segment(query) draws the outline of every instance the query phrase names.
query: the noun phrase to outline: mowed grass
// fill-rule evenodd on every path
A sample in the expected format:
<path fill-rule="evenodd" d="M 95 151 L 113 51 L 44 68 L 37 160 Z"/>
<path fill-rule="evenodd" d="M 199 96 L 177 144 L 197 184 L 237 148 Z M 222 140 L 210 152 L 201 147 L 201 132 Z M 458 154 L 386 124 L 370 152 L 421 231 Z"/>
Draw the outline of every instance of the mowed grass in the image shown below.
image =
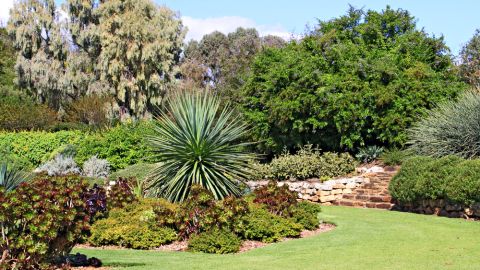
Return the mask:
<path fill-rule="evenodd" d="M 337 223 L 337 228 L 332 231 L 320 234 L 316 236 L 273 244 L 244 253 L 231 255 L 215 255 L 184 252 L 170 252 L 123 250 L 77 249 L 73 251 L 100 258 L 107 266 L 111 266 L 115 269 L 141 270 L 152 269 L 256 269 L 262 270 L 271 269 L 379 269 L 480 269 L 480 222 L 469 221 L 389 211 L 340 207 L 323 207 L 321 219 Z"/>

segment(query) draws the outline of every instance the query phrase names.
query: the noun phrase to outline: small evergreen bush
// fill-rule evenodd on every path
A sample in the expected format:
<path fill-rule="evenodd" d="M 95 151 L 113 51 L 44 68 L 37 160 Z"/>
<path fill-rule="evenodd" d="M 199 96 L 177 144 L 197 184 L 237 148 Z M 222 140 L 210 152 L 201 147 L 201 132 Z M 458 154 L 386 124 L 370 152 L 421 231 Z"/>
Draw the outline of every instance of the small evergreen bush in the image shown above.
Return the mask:
<path fill-rule="evenodd" d="M 303 226 L 290 220 L 273 214 L 261 207 L 252 207 L 249 213 L 238 219 L 233 230 L 244 239 L 253 240 L 257 240 L 268 243 L 275 242 L 287 237 L 299 237 L 300 233 L 303 229 Z"/>
<path fill-rule="evenodd" d="M 230 253 L 234 253 L 239 251 L 241 244 L 240 240 L 233 232 L 228 231 L 215 228 L 213 229 L 199 234 L 195 234 L 191 236 L 188 242 L 188 246 L 189 250 L 197 252 L 212 253 L 221 254 Z"/>
<path fill-rule="evenodd" d="M 177 238 L 175 230 L 171 228 L 159 226 L 157 220 L 154 210 L 153 210 L 157 202 L 153 200 L 147 200 L 145 199 L 128 205 L 123 208 L 115 208 L 110 210 L 108 218 L 99 220 L 92 225 L 91 230 L 91 235 L 88 239 L 89 244 L 96 246 L 109 245 L 114 245 L 137 249 L 148 249 L 172 242 Z"/>

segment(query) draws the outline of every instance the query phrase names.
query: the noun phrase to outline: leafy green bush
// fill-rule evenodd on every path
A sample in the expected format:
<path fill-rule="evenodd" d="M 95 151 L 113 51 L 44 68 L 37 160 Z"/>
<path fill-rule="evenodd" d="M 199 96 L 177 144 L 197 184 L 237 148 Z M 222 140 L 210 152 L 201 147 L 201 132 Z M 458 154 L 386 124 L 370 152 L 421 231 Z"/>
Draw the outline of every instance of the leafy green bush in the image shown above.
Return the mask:
<path fill-rule="evenodd" d="M 362 162 L 367 163 L 377 160 L 380 156 L 383 153 L 384 149 L 383 147 L 375 146 L 370 146 L 366 147 L 360 148 L 358 152 L 355 157 Z"/>
<path fill-rule="evenodd" d="M 12 96 L 6 97 L 0 97 L 0 130 L 13 131 L 38 130 L 50 130 L 57 122 L 57 116 L 56 112 L 52 110 L 45 105 L 36 104 L 34 101 L 29 98 L 21 98 Z"/>
<path fill-rule="evenodd" d="M 384 164 L 390 166 L 400 165 L 404 162 L 403 161 L 407 159 L 413 155 L 411 151 L 407 150 L 402 150 L 394 148 L 385 151 L 381 154 L 380 159 Z"/>
<path fill-rule="evenodd" d="M 152 132 L 151 122 L 146 121 L 119 125 L 113 128 L 91 134 L 76 143 L 78 147 L 75 159 L 80 166 L 93 155 L 96 155 L 98 158 L 105 159 L 109 162 L 112 170 L 115 171 L 143 161 L 149 161 L 149 149 L 144 138 L 146 136 Z"/>
<path fill-rule="evenodd" d="M 321 211 L 320 205 L 311 202 L 305 201 L 300 202 L 290 209 L 290 215 L 292 220 L 296 223 L 300 224 L 307 230 L 313 230 L 318 228 L 320 221 L 318 215 Z"/>
<path fill-rule="evenodd" d="M 158 226 L 156 216 L 153 210 L 156 205 L 163 202 L 155 200 L 146 200 L 146 199 L 128 205 L 124 208 L 115 208 L 109 211 L 108 218 L 99 220 L 94 223 L 91 228 L 91 234 L 87 241 L 93 246 L 114 245 L 138 249 L 150 249 L 174 241 L 176 238 L 175 230 L 171 228 Z"/>
<path fill-rule="evenodd" d="M 421 200 L 430 199 L 443 199 L 468 206 L 475 202 L 480 202 L 480 160 L 465 160 L 459 157 L 453 156 L 447 156 L 442 158 L 437 159 L 429 157 L 414 157 L 407 160 L 403 163 L 400 172 L 394 177 L 390 183 L 389 190 L 393 198 L 402 203 L 415 203 Z"/>
<path fill-rule="evenodd" d="M 420 155 L 439 157 L 450 155 L 457 155 L 464 158 L 471 158 L 480 157 L 480 127 L 478 123 L 480 122 L 480 93 L 469 91 L 462 94 L 458 101 L 449 101 L 441 104 L 436 108 L 430 111 L 427 116 L 416 125 L 410 129 L 410 138 L 411 150 Z"/>
<path fill-rule="evenodd" d="M 296 223 L 291 220 L 273 214 L 261 207 L 251 207 L 250 212 L 237 220 L 234 227 L 234 232 L 241 236 L 242 238 L 250 240 L 257 240 L 268 243 L 278 241 L 286 237 L 299 237 L 303 227 L 301 224 Z"/>
<path fill-rule="evenodd" d="M 258 141 L 257 149 L 268 154 L 280 154 L 284 146 L 291 150 L 298 145 L 312 143 L 327 151 L 353 150 L 366 145 L 402 146 L 407 140 L 407 128 L 420 119 L 425 110 L 431 108 L 437 103 L 454 97 L 468 86 L 456 75 L 454 63 L 442 38 L 431 36 L 417 27 L 414 17 L 404 10 L 387 8 L 381 11 L 352 9 L 346 14 L 328 21 L 323 21 L 301 40 L 289 43 L 281 48 L 267 48 L 258 54 L 251 67 L 251 72 L 244 86 L 241 104 L 248 122 L 252 124 L 252 141 Z"/>
<path fill-rule="evenodd" d="M 258 164 L 253 166 L 252 170 L 255 170 L 255 179 L 291 180 L 302 180 L 315 177 L 323 179 L 344 175 L 353 171 L 357 163 L 353 157 L 347 153 L 338 154 L 329 152 L 321 153 L 318 149 L 314 149 L 312 145 L 306 145 L 301 147 L 297 153 L 293 155 L 287 152 L 275 158 L 268 164 Z"/>
<path fill-rule="evenodd" d="M 249 161 L 255 157 L 244 150 L 247 144 L 239 142 L 247 131 L 247 127 L 228 105 L 221 110 L 219 97 L 212 95 L 207 91 L 200 93 L 185 92 L 171 98 L 167 102 L 168 110 L 162 114 L 156 123 L 154 130 L 154 135 L 148 138 L 155 153 L 158 163 L 152 174 L 148 187 L 151 194 L 167 198 L 172 201 L 184 201 L 189 194 L 191 185 L 200 185 L 212 192 L 216 199 L 221 199 L 229 195 L 240 196 L 241 190 L 236 182 L 247 179 L 250 173 L 248 169 Z"/>
<path fill-rule="evenodd" d="M 11 157 L 28 161 L 30 167 L 36 167 L 45 162 L 51 159 L 51 153 L 69 144 L 75 144 L 83 135 L 77 131 L 63 131 L 52 133 L 41 131 L 35 131 L 31 132 L 23 131 L 21 132 L 0 132 L 0 148 L 2 152 Z"/>
<path fill-rule="evenodd" d="M 147 122 L 134 123 L 119 125 L 113 128 L 101 131 L 93 132 L 69 131 L 47 132 L 44 131 L 0 132 L 0 156 L 4 156 L 11 160 L 15 160 L 29 168 L 36 167 L 60 154 L 64 154 L 68 156 L 75 156 L 75 161 L 80 165 L 96 154 L 98 158 L 107 159 L 113 171 L 144 161 L 149 161 L 149 150 L 143 137 L 151 132 L 151 124 Z"/>
<path fill-rule="evenodd" d="M 89 211 L 84 200 L 84 195 L 88 190 L 88 185 L 85 180 L 77 177 L 58 177 L 50 178 L 42 177 L 19 185 L 14 191 L 7 193 L 0 189 L 0 214 L 2 237 L 0 241 L 0 250 L 5 252 L 0 265 L 0 269 L 42 269 L 47 264 L 58 257 L 67 255 L 81 235 L 84 230 L 88 228 L 90 219 Z"/>
<path fill-rule="evenodd" d="M 217 228 L 199 234 L 195 234 L 191 236 L 188 242 L 188 246 L 189 250 L 197 252 L 214 253 L 218 254 L 233 253 L 238 252 L 240 248 L 241 242 L 239 238 L 233 233 L 229 231 L 221 230 Z"/>

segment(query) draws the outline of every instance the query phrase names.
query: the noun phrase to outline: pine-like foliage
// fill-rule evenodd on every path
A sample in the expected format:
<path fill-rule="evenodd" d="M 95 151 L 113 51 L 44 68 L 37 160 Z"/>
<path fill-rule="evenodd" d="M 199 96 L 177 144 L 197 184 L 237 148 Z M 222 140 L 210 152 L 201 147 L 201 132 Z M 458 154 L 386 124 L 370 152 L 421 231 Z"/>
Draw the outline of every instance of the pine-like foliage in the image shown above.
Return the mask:
<path fill-rule="evenodd" d="M 472 158 L 480 156 L 480 93 L 469 91 L 462 94 L 458 101 L 449 101 L 440 105 L 435 109 L 431 110 L 426 118 L 419 122 L 417 125 L 410 129 L 410 139 L 411 149 L 418 154 L 427 156 L 440 157 L 450 155 L 456 155 L 465 158 Z"/>
<path fill-rule="evenodd" d="M 206 93 L 190 93 L 186 92 L 170 98 L 167 103 L 168 110 L 158 118 L 155 129 L 155 134 L 148 138 L 158 158 L 158 165 L 153 171 L 149 183 L 149 190 L 151 194 L 162 196 L 172 201 L 182 201 L 188 196 L 191 186 L 195 184 L 200 185 L 213 193 L 216 199 L 221 199 L 229 195 L 240 195 L 241 191 L 236 182 L 246 179 L 250 174 L 248 162 L 253 158 L 252 154 L 245 152 L 244 147 L 248 143 L 239 143 L 240 139 L 244 136 L 247 130 L 246 124 L 241 122 L 233 110 L 227 106 L 221 111 L 219 97 Z"/>

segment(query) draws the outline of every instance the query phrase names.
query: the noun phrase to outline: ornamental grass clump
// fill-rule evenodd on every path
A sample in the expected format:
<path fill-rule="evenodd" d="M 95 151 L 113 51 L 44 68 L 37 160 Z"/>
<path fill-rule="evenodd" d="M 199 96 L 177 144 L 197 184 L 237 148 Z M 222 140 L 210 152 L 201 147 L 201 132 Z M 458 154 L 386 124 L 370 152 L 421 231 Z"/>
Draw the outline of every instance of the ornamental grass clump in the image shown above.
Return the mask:
<path fill-rule="evenodd" d="M 241 193 L 238 183 L 249 178 L 251 172 L 249 162 L 254 158 L 253 154 L 246 152 L 244 147 L 249 144 L 240 142 L 242 137 L 246 135 L 247 127 L 229 106 L 221 107 L 220 101 L 218 97 L 207 92 L 199 93 L 184 92 L 170 98 L 167 102 L 167 110 L 157 119 L 154 129 L 154 134 L 148 137 L 158 165 L 153 170 L 148 182 L 147 188 L 151 195 L 161 196 L 171 201 L 179 202 L 186 199 L 192 185 L 197 184 L 212 192 L 216 200 L 231 195 L 240 197 Z"/>
<path fill-rule="evenodd" d="M 450 101 L 439 105 L 436 109 L 432 110 L 428 113 L 427 117 L 420 121 L 417 125 L 409 130 L 411 148 L 416 154 L 435 157 L 441 157 L 449 155 L 456 155 L 467 159 L 480 157 L 480 93 L 469 91 L 462 94 L 457 101 Z"/>

